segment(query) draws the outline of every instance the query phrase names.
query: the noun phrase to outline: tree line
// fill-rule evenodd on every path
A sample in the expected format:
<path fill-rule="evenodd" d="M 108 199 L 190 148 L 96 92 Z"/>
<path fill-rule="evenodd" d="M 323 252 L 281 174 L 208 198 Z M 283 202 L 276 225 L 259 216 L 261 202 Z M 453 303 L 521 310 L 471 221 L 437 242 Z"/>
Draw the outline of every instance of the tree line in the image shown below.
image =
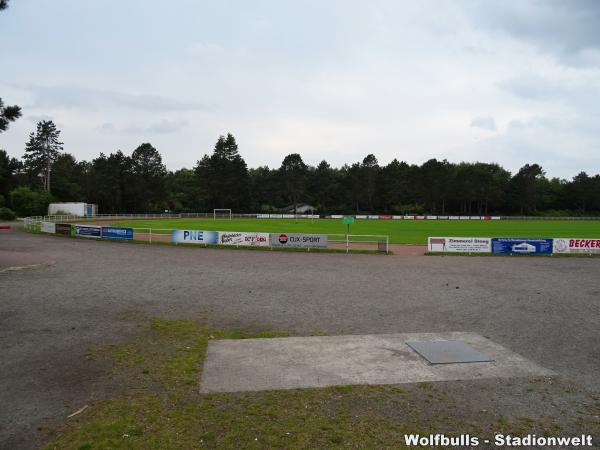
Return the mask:
<path fill-rule="evenodd" d="M 20 215 L 44 214 L 49 201 L 80 201 L 98 204 L 100 213 L 194 212 L 210 211 L 214 208 L 230 208 L 235 212 L 276 212 L 291 205 L 310 204 L 320 213 L 462 214 L 473 215 L 498 214 L 529 215 L 600 215 L 600 176 L 581 172 L 571 180 L 548 178 L 540 164 L 526 164 L 514 175 L 496 163 L 469 162 L 453 163 L 446 160 L 430 159 L 419 166 L 395 159 L 385 165 L 380 164 L 374 154 L 368 154 L 360 161 L 335 168 L 324 160 L 315 167 L 305 163 L 299 153 L 286 155 L 278 168 L 265 167 L 249 168 L 240 153 L 234 135 L 220 136 L 211 153 L 204 155 L 192 169 L 167 170 L 157 149 L 149 143 L 142 143 L 128 155 L 120 150 L 107 155 L 103 153 L 91 161 L 78 161 L 72 154 L 64 153 L 59 131 L 51 121 L 41 121 L 31 135 L 22 158 L 9 157 L 6 151 L 0 149 L 0 205 L 12 208 Z"/>

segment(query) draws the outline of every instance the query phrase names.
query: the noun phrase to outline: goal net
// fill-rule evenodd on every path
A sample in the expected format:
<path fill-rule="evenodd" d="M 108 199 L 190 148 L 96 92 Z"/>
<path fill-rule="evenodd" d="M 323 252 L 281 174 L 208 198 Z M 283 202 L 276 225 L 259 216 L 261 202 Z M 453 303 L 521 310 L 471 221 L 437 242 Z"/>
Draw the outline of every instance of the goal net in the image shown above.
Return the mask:
<path fill-rule="evenodd" d="M 232 210 L 230 209 L 214 209 L 213 212 L 214 219 L 223 219 L 232 220 Z"/>

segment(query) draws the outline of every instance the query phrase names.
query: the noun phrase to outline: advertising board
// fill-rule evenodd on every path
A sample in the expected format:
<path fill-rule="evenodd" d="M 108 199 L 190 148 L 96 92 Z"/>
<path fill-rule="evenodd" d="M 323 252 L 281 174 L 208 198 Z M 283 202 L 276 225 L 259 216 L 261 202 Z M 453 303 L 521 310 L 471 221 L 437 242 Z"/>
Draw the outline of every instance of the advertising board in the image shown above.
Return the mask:
<path fill-rule="evenodd" d="M 133 232 L 134 234 L 133 228 L 121 227 L 112 227 L 102 226 L 102 238 L 113 239 L 129 240 L 133 240 Z"/>
<path fill-rule="evenodd" d="M 328 236 L 321 234 L 276 233 L 272 233 L 270 236 L 270 245 L 276 247 L 289 247 L 322 248 L 326 248 L 328 243 Z"/>
<path fill-rule="evenodd" d="M 71 231 L 72 229 L 71 224 L 60 223 L 56 223 L 58 224 L 55 224 L 55 233 L 58 234 L 67 235 L 71 235 Z"/>
<path fill-rule="evenodd" d="M 341 219 L 345 216 L 341 215 L 331 215 L 330 218 L 333 219 Z"/>
<path fill-rule="evenodd" d="M 40 228 L 42 232 L 47 233 L 55 234 L 56 232 L 56 227 L 54 222 L 42 222 L 41 224 L 41 228 Z"/>
<path fill-rule="evenodd" d="M 438 218 L 438 216 L 437 216 L 431 215 L 433 216 L 426 216 L 426 219 L 429 220 L 437 220 Z"/>
<path fill-rule="evenodd" d="M 241 232 L 218 232 L 218 244 L 221 245 L 246 246 L 269 246 L 269 233 Z"/>
<path fill-rule="evenodd" d="M 433 252 L 449 252 L 472 253 L 491 253 L 491 244 L 492 238 L 470 237 L 428 237 L 428 251 Z"/>
<path fill-rule="evenodd" d="M 412 220 L 416 217 L 415 216 L 409 215 L 405 215 L 404 218 L 404 220 Z"/>
<path fill-rule="evenodd" d="M 392 219 L 395 220 L 402 220 L 403 218 L 404 217 L 399 215 L 396 215 L 392 216 Z"/>
<path fill-rule="evenodd" d="M 576 238 L 553 238 L 553 253 L 600 253 L 600 239 Z"/>
<path fill-rule="evenodd" d="M 92 238 L 102 238 L 102 226 L 84 225 L 75 225 L 75 235 L 78 236 Z"/>
<path fill-rule="evenodd" d="M 368 215 L 367 218 L 373 220 L 377 220 L 381 217 L 378 215 Z"/>
<path fill-rule="evenodd" d="M 356 215 L 355 218 L 358 219 L 367 219 L 367 216 L 365 215 Z"/>
<path fill-rule="evenodd" d="M 187 230 L 173 230 L 171 237 L 172 242 L 177 243 L 185 243 L 202 244 L 217 245 L 218 232 L 214 231 Z"/>
<path fill-rule="evenodd" d="M 553 239 L 539 238 L 492 238 L 492 253 L 507 254 L 551 254 L 553 249 Z"/>
<path fill-rule="evenodd" d="M 379 220 L 392 220 L 392 216 L 390 215 L 380 215 L 378 216 Z"/>

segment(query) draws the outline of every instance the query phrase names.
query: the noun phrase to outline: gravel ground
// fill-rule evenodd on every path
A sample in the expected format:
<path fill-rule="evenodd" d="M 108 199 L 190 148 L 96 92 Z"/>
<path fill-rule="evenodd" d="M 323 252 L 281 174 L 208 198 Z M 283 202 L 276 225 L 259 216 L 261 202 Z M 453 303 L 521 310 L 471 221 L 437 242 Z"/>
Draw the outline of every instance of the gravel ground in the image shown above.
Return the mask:
<path fill-rule="evenodd" d="M 2 230 L 0 237 L 1 269 L 39 260 L 40 265 L 0 273 L 0 448 L 30 448 L 40 443 L 40 428 L 56 424 L 86 403 L 116 389 L 103 375 L 105 369 L 82 357 L 87 348 L 132 337 L 149 317 L 180 318 L 206 317 L 214 327 L 288 331 L 298 335 L 313 332 L 332 334 L 399 333 L 465 331 L 478 333 L 596 393 L 600 392 L 600 260 L 590 258 L 428 257 L 409 254 L 392 257 L 372 255 L 315 254 L 183 248 L 100 242 L 45 236 Z"/>

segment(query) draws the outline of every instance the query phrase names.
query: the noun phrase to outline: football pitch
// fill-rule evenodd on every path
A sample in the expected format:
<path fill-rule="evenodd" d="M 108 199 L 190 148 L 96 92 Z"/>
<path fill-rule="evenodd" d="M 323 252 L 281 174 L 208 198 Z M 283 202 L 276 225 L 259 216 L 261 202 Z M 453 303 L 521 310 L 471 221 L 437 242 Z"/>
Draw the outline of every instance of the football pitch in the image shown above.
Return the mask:
<path fill-rule="evenodd" d="M 600 221 L 586 220 L 496 220 L 492 221 L 472 220 L 357 220 L 350 227 L 350 234 L 363 235 L 388 235 L 392 244 L 427 244 L 427 236 L 484 237 L 518 237 L 539 238 L 572 237 L 593 238 L 600 235 Z M 341 219 L 271 219 L 235 219 L 231 220 L 215 219 L 160 219 L 120 221 L 113 224 L 117 226 L 124 226 L 136 228 L 206 230 L 251 232 L 337 234 L 346 234 L 346 228 Z"/>

